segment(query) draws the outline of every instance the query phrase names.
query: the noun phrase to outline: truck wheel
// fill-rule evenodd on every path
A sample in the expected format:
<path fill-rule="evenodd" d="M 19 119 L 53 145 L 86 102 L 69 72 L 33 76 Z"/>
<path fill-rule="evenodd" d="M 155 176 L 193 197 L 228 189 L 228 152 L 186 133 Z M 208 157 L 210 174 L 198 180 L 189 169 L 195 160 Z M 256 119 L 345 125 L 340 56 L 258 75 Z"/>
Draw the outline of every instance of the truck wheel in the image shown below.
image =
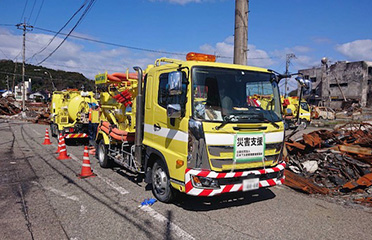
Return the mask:
<path fill-rule="evenodd" d="M 98 159 L 99 163 L 102 168 L 107 168 L 111 167 L 111 162 L 109 158 L 108 160 L 107 151 L 107 147 L 104 143 L 104 141 L 103 139 L 99 142 L 97 151 Z"/>
<path fill-rule="evenodd" d="M 169 176 L 167 172 L 163 162 L 159 160 L 157 160 L 153 166 L 152 171 L 152 191 L 154 195 L 159 201 L 167 203 L 171 202 L 174 198 L 174 191 L 171 185 L 169 180 Z"/>
<path fill-rule="evenodd" d="M 305 125 L 305 129 L 309 126 L 309 122 L 305 119 L 301 119 L 301 124 L 303 122 Z"/>

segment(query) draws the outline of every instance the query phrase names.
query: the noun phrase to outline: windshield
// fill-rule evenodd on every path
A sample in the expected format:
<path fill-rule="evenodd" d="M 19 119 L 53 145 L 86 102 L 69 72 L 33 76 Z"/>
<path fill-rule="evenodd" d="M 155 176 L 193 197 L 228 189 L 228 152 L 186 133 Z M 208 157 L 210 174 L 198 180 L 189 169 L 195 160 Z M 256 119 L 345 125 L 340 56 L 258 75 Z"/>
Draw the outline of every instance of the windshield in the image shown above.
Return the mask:
<path fill-rule="evenodd" d="M 245 122 L 256 123 L 268 121 L 273 122 L 282 121 L 280 106 L 280 100 L 278 86 L 275 81 L 270 81 L 272 74 L 260 72 L 241 70 L 204 67 L 196 67 L 192 69 L 193 95 L 193 117 L 197 119 L 219 122 L 223 121 L 236 122 Z"/>

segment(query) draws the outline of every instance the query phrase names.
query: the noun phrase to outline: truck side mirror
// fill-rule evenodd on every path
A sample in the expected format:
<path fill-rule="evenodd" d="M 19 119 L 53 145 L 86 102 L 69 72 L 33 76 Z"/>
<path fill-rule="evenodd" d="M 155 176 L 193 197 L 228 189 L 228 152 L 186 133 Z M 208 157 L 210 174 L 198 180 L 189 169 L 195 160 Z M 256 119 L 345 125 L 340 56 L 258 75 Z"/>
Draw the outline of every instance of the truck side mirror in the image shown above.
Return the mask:
<path fill-rule="evenodd" d="M 297 82 L 301 85 L 302 88 L 303 86 L 303 95 L 310 95 L 312 90 L 312 86 L 311 81 L 307 80 L 308 79 L 304 79 L 301 77 L 297 77 L 295 78 Z"/>
<path fill-rule="evenodd" d="M 173 71 L 175 72 L 170 72 L 168 76 L 168 94 L 171 95 L 180 95 L 182 92 L 182 72 L 180 71 Z"/>
<path fill-rule="evenodd" d="M 168 104 L 167 107 L 167 116 L 170 118 L 180 118 L 181 116 L 181 108 L 180 104 Z"/>

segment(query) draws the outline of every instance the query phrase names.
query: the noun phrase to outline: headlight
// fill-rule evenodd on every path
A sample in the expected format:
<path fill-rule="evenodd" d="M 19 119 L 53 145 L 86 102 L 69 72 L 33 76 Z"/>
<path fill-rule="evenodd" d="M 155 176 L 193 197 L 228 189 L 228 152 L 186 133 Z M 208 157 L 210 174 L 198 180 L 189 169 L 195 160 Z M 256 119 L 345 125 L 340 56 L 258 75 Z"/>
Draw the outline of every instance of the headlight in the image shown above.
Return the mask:
<path fill-rule="evenodd" d="M 191 178 L 194 186 L 200 188 L 220 188 L 219 185 L 218 181 L 219 180 L 206 177 L 197 176 L 193 175 Z"/>

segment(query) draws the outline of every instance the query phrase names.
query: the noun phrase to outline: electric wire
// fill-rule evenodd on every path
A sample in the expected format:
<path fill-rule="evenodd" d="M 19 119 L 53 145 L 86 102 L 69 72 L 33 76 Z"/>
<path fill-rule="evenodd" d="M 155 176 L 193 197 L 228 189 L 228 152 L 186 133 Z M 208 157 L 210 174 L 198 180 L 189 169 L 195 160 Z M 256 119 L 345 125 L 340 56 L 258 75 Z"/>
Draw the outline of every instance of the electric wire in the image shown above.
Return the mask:
<path fill-rule="evenodd" d="M 35 25 L 37 21 L 39 16 L 44 3 L 44 0 L 42 0 L 40 7 L 37 14 L 33 25 Z"/>
<path fill-rule="evenodd" d="M 58 35 L 72 20 L 79 12 L 83 9 L 87 2 L 87 0 L 80 6 L 80 7 L 70 18 L 59 30 L 59 31 L 55 33 L 55 34 L 50 41 L 49 41 L 45 47 L 44 47 L 39 51 L 34 54 L 29 58 L 27 60 L 28 62 L 31 58 L 31 61 L 37 55 L 41 53 L 47 48 L 50 46 L 50 45 Z"/>
<path fill-rule="evenodd" d="M 50 57 L 58 50 L 71 34 L 80 23 L 83 19 L 89 10 L 92 6 L 95 1 L 96 0 L 91 0 L 83 13 L 80 17 L 76 24 L 74 26 L 59 45 L 45 58 L 36 65 L 38 65 L 42 64 L 44 62 Z"/>
<path fill-rule="evenodd" d="M 71 34 L 70 37 L 72 37 L 78 39 L 97 43 L 111 46 L 125 48 L 133 50 L 148 52 L 155 53 L 167 54 L 172 55 L 185 56 L 186 54 L 187 53 L 174 52 L 157 50 L 145 48 L 137 47 L 130 46 L 117 43 L 114 43 L 95 39 L 79 36 Z M 53 33 L 58 33 L 55 31 L 39 27 L 35 27 L 33 28 L 41 31 Z M 275 59 L 280 57 L 263 57 L 249 58 L 248 56 L 248 59 Z M 220 58 L 233 58 L 231 57 L 218 55 L 215 57 Z M 68 34 L 64 33 L 60 32 L 59 35 L 66 35 Z"/>
<path fill-rule="evenodd" d="M 37 1 L 38 0 L 34 0 L 34 4 L 33 5 L 28 19 L 30 23 L 30 21 L 35 7 L 35 5 Z"/>
<path fill-rule="evenodd" d="M 0 48 L 0 50 L 6 58 L 7 59 L 8 59 L 10 58 L 6 55 L 8 54 L 5 54 L 3 50 Z"/>
<path fill-rule="evenodd" d="M 21 23 L 24 16 L 24 14 L 28 4 L 28 0 L 26 0 L 24 8 L 22 14 L 20 21 Z"/>
<path fill-rule="evenodd" d="M 0 26 L 12 26 L 12 27 L 17 25 L 13 24 L 0 24 Z"/>

